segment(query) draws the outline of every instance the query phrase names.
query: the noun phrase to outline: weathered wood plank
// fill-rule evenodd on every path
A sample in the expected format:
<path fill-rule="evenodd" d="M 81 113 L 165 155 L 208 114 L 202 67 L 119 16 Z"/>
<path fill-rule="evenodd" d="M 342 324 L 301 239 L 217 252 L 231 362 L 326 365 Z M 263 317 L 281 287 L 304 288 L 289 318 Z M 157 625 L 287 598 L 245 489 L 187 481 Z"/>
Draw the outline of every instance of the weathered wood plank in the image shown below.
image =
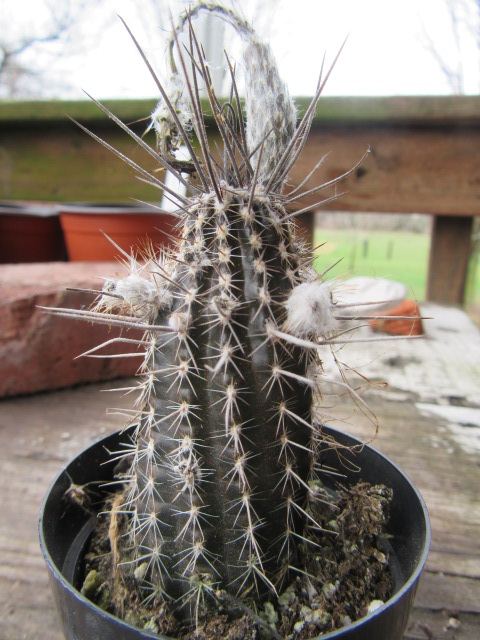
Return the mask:
<path fill-rule="evenodd" d="M 370 99 L 348 98 L 324 98 L 319 103 L 310 139 L 291 175 L 292 184 L 298 183 L 325 153 L 332 152 L 318 175 L 318 180 L 328 180 L 346 171 L 371 146 L 372 156 L 339 188 L 348 192 L 330 208 L 355 211 L 410 212 L 444 215 L 478 215 L 480 211 L 480 183 L 479 179 L 480 153 L 480 98 L 471 96 L 447 98 L 380 98 Z M 156 198 L 151 189 L 133 179 L 132 171 L 69 122 L 64 113 L 69 113 L 136 159 L 142 156 L 134 143 L 92 104 L 86 102 L 0 104 L 0 127 L 2 131 L 0 176 L 5 198 L 98 201 L 126 199 L 130 197 Z M 128 123 L 147 117 L 151 112 L 154 101 L 108 102 L 108 106 Z M 135 125 L 140 134 L 146 129 L 145 121 Z M 306 203 L 313 205 L 319 199 L 312 197 Z M 305 101 L 300 100 L 300 106 L 304 108 Z"/>
<path fill-rule="evenodd" d="M 474 545 L 469 545 L 465 547 L 465 540 L 463 537 L 461 541 L 462 546 L 452 550 L 445 548 L 438 544 L 438 535 L 436 535 L 437 541 L 433 547 L 429 555 L 429 567 L 432 571 L 452 575 L 459 575 L 480 580 L 480 557 L 476 556 L 477 550 Z"/>
<path fill-rule="evenodd" d="M 120 415 L 107 415 L 104 410 L 109 406 L 131 407 L 131 397 L 122 398 L 118 393 L 116 398 L 99 390 L 126 384 L 119 381 L 103 385 L 2 401 L 0 405 L 0 501 L 2 506 L 0 525 L 0 638 L 15 640 L 30 638 L 37 640 L 58 640 L 62 638 L 43 560 L 38 543 L 37 522 L 41 502 L 48 486 L 65 462 L 95 439 L 123 425 L 124 418 Z"/>
<path fill-rule="evenodd" d="M 137 199 L 156 202 L 161 199 L 161 192 L 136 179 L 134 170 L 67 120 L 59 126 L 48 124 L 37 130 L 10 130 L 2 132 L 0 171 L 0 182 L 2 186 L 3 198 L 23 200 L 43 200 L 57 202 L 125 202 Z M 159 169 L 152 160 L 137 148 L 124 133 L 96 127 L 94 123 L 92 129 L 121 152 L 129 156 L 149 170 Z"/>
<path fill-rule="evenodd" d="M 478 636 L 478 616 L 446 610 L 433 612 L 428 610 L 415 609 L 414 614 L 407 628 L 404 640 L 475 640 Z"/>
<path fill-rule="evenodd" d="M 0 616 L 0 637 L 16 640 L 26 636 L 41 640 L 60 640 L 60 634 L 37 542 L 36 519 L 42 495 L 61 464 L 99 435 L 124 422 L 120 415 L 104 415 L 107 406 L 131 407 L 132 397 L 98 393 L 99 388 L 118 386 L 114 382 L 26 398 L 3 401 L 0 458 L 0 488 L 4 516 L 0 522 L 0 552 L 4 561 L 0 576 L 0 595 L 3 609 L 8 615 Z M 478 611 L 480 581 L 477 576 L 461 569 L 480 557 L 478 498 L 471 484 L 474 472 L 478 475 L 476 460 L 458 450 L 449 454 L 447 448 L 432 449 L 432 438 L 442 435 L 442 423 L 419 414 L 413 402 L 391 402 L 372 395 L 369 402 L 382 423 L 381 433 L 375 444 L 405 468 L 423 492 L 432 517 L 434 554 L 429 559 L 426 572 L 420 585 L 406 640 L 429 640 L 423 629 L 431 629 L 435 640 L 476 640 L 480 615 Z M 364 416 L 358 415 L 353 417 L 358 435 L 371 435 L 371 427 Z M 460 630 L 445 629 L 449 619 L 448 611 L 457 610 L 461 624 Z M 453 575 L 451 571 L 454 553 L 463 554 Z M 350 409 L 339 406 L 339 414 L 345 416 Z M 355 431 L 352 425 L 347 425 L 348 431 Z"/>
<path fill-rule="evenodd" d="M 319 121 L 312 130 L 309 140 L 290 176 L 291 183 L 297 184 L 326 152 L 331 153 L 318 173 L 318 183 L 330 180 L 348 171 L 360 159 L 367 149 L 371 148 L 371 154 L 357 171 L 338 186 L 338 192 L 343 194 L 336 202 L 328 205 L 328 210 L 410 213 L 423 213 L 441 215 L 478 215 L 480 211 L 480 128 L 427 128 L 343 124 L 332 126 L 325 126 Z M 330 191 L 321 192 L 320 197 L 307 197 L 306 202 L 311 205 L 334 193 Z"/>
<path fill-rule="evenodd" d="M 316 106 L 315 120 L 331 124 L 337 124 L 346 122 L 369 123 L 407 124 L 413 126 L 457 126 L 461 124 L 471 126 L 480 126 L 480 96 L 466 96 L 394 96 L 380 97 L 358 96 L 341 97 L 327 96 L 322 97 Z M 39 100 L 0 102 L 0 122 L 32 125 L 36 123 L 57 121 L 66 115 L 87 122 L 108 120 L 107 116 L 90 100 L 47 101 Z M 157 102 L 156 98 L 123 100 L 109 99 L 102 101 L 105 106 L 125 122 L 133 122 L 140 117 L 145 118 L 154 110 Z M 296 97 L 295 101 L 300 118 L 311 102 L 311 97 Z M 202 106 L 207 121 L 211 122 L 211 110 L 208 100 L 204 100 Z"/>
<path fill-rule="evenodd" d="M 331 180 L 348 171 L 369 147 L 372 153 L 364 162 L 339 188 L 343 196 L 327 206 L 331 210 L 433 214 L 437 216 L 459 217 L 458 225 L 434 222 L 428 298 L 441 303 L 463 304 L 471 217 L 480 214 L 480 98 L 466 97 L 402 98 L 324 98 L 319 103 L 309 140 L 289 178 L 291 186 L 298 185 L 326 152 L 333 152 L 316 176 L 317 183 Z M 0 128 L 2 135 L 0 146 L 0 179 L 4 198 L 61 201 L 125 202 L 134 199 L 160 202 L 161 192 L 135 179 L 133 170 L 73 125 L 64 113 L 78 119 L 124 154 L 133 158 L 150 171 L 156 169 L 152 158 L 148 157 L 92 103 L 78 102 L 0 104 Z M 140 136 L 146 129 L 145 121 L 154 107 L 154 100 L 142 101 L 107 101 L 106 105 L 125 122 L 138 122 L 133 126 Z M 299 206 L 314 208 L 322 199 L 331 197 L 336 191 L 332 189 L 307 196 Z M 312 224 L 305 215 L 300 228 L 308 233 Z M 208 126 L 213 133 L 214 127 L 206 107 Z M 305 109 L 307 99 L 299 99 L 300 112 Z"/>
<path fill-rule="evenodd" d="M 454 610 L 459 612 L 480 614 L 480 581 L 475 579 L 456 576 L 449 576 L 425 571 L 422 577 L 415 601 L 416 607 L 426 609 L 432 611 L 440 611 L 446 609 Z"/>
<path fill-rule="evenodd" d="M 434 216 L 428 271 L 427 292 L 426 296 L 428 300 L 441 301 L 446 304 L 455 304 L 462 305 L 464 301 L 464 292 L 471 249 L 471 238 L 473 226 L 473 218 L 465 216 Z"/>

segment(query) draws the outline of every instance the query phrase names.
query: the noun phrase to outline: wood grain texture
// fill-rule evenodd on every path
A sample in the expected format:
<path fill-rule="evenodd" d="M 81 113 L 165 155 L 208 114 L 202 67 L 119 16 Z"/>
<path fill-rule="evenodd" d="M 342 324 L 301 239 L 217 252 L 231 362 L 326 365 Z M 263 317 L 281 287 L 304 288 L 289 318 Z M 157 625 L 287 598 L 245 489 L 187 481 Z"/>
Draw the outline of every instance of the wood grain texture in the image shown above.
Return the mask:
<path fill-rule="evenodd" d="M 475 96 L 449 97 L 357 98 L 322 98 L 318 105 L 310 138 L 289 180 L 296 185 L 325 153 L 331 154 L 318 174 L 318 181 L 330 179 L 350 169 L 370 146 L 372 153 L 359 170 L 339 187 L 339 191 L 348 191 L 330 208 L 353 211 L 410 212 L 444 215 L 479 215 L 480 206 L 480 98 Z M 152 169 L 154 163 L 90 101 L 60 102 L 0 103 L 0 182 L 4 198 L 19 199 L 114 201 L 136 198 L 146 199 L 159 198 L 158 191 L 134 179 L 132 170 L 80 130 L 67 118 L 67 114 L 78 120 L 110 143 Z M 141 136 L 155 101 L 140 101 L 107 101 L 106 105 L 125 122 L 135 123 L 134 129 Z M 299 113 L 305 109 L 308 99 L 298 99 Z M 212 135 L 214 129 L 205 104 L 207 124 Z M 307 204 L 313 204 L 321 198 L 307 198 Z"/>
<path fill-rule="evenodd" d="M 53 393 L 5 400 L 0 405 L 0 496 L 4 514 L 0 522 L 0 638 L 20 640 L 26 637 L 38 640 L 60 640 L 61 636 L 37 539 L 37 516 L 42 498 L 50 482 L 65 462 L 99 436 L 123 425 L 122 415 L 104 413 L 107 407 L 130 407 L 134 397 L 117 393 L 101 393 L 100 389 L 129 386 L 132 380 L 91 385 Z M 480 499 L 478 493 L 478 456 L 462 449 L 442 419 L 428 416 L 416 407 L 413 387 L 410 396 L 403 391 L 397 398 L 372 390 L 366 399 L 382 426 L 374 445 L 402 467 L 418 486 L 426 501 L 432 521 L 432 550 L 418 590 L 415 606 L 404 640 L 477 640 L 480 621 Z M 371 438 L 372 426 L 363 412 L 341 401 L 335 408 L 327 407 L 332 416 L 330 423 L 361 437 Z M 465 345 L 459 348 L 458 358 L 465 358 Z M 430 366 L 425 356 L 424 367 Z"/>
<path fill-rule="evenodd" d="M 338 192 L 342 194 L 336 202 L 328 205 L 328 209 L 349 211 L 391 213 L 422 213 L 438 215 L 479 215 L 480 208 L 480 128 L 450 127 L 424 127 L 363 124 L 359 125 L 348 124 L 324 126 L 318 121 L 313 128 L 304 152 L 291 173 L 290 180 L 295 186 L 325 153 L 331 152 L 318 174 L 318 182 L 328 181 L 346 172 L 360 159 L 367 149 L 371 148 L 371 154 L 354 173 L 338 186 Z M 307 197 L 306 203 L 313 205 L 322 198 Z M 319 195 L 331 196 L 334 191 L 330 190 Z"/>
<path fill-rule="evenodd" d="M 289 188 L 294 189 L 325 154 L 331 153 L 308 187 L 330 180 L 349 171 L 369 148 L 371 153 L 357 170 L 338 186 L 305 197 L 303 203 L 295 202 L 292 208 L 316 207 L 322 200 L 341 193 L 341 197 L 327 205 L 329 210 L 390 213 L 417 213 L 464 218 L 480 215 L 480 99 L 477 95 L 447 97 L 349 98 L 322 98 L 318 104 L 309 139 L 289 177 Z M 143 151 L 90 101 L 58 102 L 0 103 L 0 181 L 3 198 L 24 200 L 124 202 L 136 200 L 159 202 L 162 195 L 160 191 L 135 178 L 134 170 L 82 131 L 68 119 L 66 114 L 78 120 L 100 137 L 150 171 L 157 169 L 154 160 Z M 465 262 L 468 256 L 469 239 L 464 225 L 461 238 L 443 232 L 439 222 L 433 229 L 433 248 L 430 275 L 429 299 L 437 302 L 462 304 L 465 287 Z M 106 106 L 122 120 L 131 124 L 139 136 L 145 132 L 154 101 L 106 101 Z M 213 122 L 205 103 L 206 122 L 210 135 L 215 135 Z M 297 101 L 300 115 L 306 108 L 309 100 L 301 97 Z M 451 254 L 455 260 L 443 261 L 437 250 L 439 246 L 444 255 Z M 311 229 L 304 216 L 302 231 Z M 155 142 L 150 132 L 150 144 Z M 446 291 L 445 282 L 451 283 Z"/>
<path fill-rule="evenodd" d="M 447 304 L 460 305 L 464 303 L 464 288 L 466 280 L 471 249 L 471 241 L 473 226 L 473 218 L 466 216 L 436 216 L 433 221 L 432 236 L 429 261 L 427 287 L 427 300 L 440 301 Z"/>
<path fill-rule="evenodd" d="M 118 383 L 82 388 L 0 402 L 0 471 L 2 515 L 0 523 L 0 638 L 7 640 L 61 640 L 61 634 L 45 567 L 38 541 L 37 523 L 41 502 L 50 483 L 66 462 L 96 439 L 123 425 L 123 418 L 118 415 L 105 415 L 106 407 L 118 405 L 131 406 L 131 400 L 117 396 L 115 400 L 108 394 L 99 392 L 101 388 L 114 387 Z"/>

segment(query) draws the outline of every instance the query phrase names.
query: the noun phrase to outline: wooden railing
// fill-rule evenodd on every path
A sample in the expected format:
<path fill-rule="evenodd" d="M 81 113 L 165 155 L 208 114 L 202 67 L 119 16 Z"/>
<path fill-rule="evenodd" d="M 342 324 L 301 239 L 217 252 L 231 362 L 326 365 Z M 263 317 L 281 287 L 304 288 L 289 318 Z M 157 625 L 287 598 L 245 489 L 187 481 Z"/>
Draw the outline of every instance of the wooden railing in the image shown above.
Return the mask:
<path fill-rule="evenodd" d="M 372 151 L 363 162 L 338 188 L 344 195 L 328 205 L 328 209 L 358 212 L 411 213 L 429 214 L 434 217 L 426 298 L 433 301 L 456 304 L 463 302 L 473 220 L 480 212 L 480 96 L 456 97 L 352 98 L 324 98 L 320 100 L 309 140 L 289 180 L 291 185 L 299 184 L 325 152 L 330 154 L 309 184 L 318 184 L 348 171 L 368 148 Z M 118 202 L 137 198 L 143 200 L 159 200 L 160 192 L 134 179 L 132 170 L 72 123 L 67 116 L 73 117 L 120 150 L 150 169 L 156 168 L 152 160 L 90 102 L 15 102 L 0 104 L 0 171 L 1 199 Z M 153 100 L 106 102 L 107 106 L 125 122 L 134 123 L 133 127 L 140 135 L 146 130 L 146 121 L 138 122 L 150 114 L 155 104 Z M 332 195 L 332 189 L 304 199 L 301 206 L 313 206 L 323 198 Z M 298 99 L 299 111 L 304 110 L 308 99 Z M 313 216 L 309 216 L 306 223 L 312 225 Z"/>

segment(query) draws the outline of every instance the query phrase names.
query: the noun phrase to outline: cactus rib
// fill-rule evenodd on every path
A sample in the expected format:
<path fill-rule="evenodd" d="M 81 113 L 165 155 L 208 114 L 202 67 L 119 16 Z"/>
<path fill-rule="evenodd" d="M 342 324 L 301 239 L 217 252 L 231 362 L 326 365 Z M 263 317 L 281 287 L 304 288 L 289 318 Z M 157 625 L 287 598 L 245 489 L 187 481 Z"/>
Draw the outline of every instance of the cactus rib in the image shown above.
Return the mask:
<path fill-rule="evenodd" d="M 178 53 L 184 84 L 174 61 L 169 88 L 164 88 L 132 34 L 133 40 L 154 77 L 162 97 L 149 126 L 157 133 L 158 150 L 154 151 L 100 103 L 96 103 L 154 159 L 179 178 L 189 195 L 168 194 L 178 203 L 178 245 L 159 256 L 150 251 L 142 263 L 129 256 L 130 274 L 127 278 L 107 281 L 92 311 L 56 312 L 143 331 L 143 339 L 125 340 L 145 350 L 134 440 L 114 456 L 129 460 L 128 489 L 119 510 L 129 515 L 128 542 L 117 569 L 134 568 L 146 603 L 167 599 L 172 601 L 177 617 L 196 622 L 220 592 L 245 603 L 255 596 L 262 598 L 274 597 L 292 574 L 303 572 L 298 547 L 316 546 L 312 532 L 323 530 L 308 507 L 319 466 L 315 456 L 324 437 L 312 414 L 313 402 L 321 397 L 316 372 L 322 369 L 317 347 L 345 342 L 329 286 L 310 268 L 311 254 L 296 234 L 296 214 L 286 207 L 327 187 L 334 186 L 351 171 L 325 184 L 302 191 L 317 167 L 289 197 L 282 193 L 288 173 L 303 148 L 328 71 L 298 127 L 294 104 L 279 76 L 270 48 L 259 41 L 252 28 L 234 13 L 214 3 L 199 2 L 182 19 L 177 30 L 188 30 L 190 46 Z M 234 69 L 226 57 L 233 86 L 229 101 L 222 105 L 213 91 L 207 62 L 192 26 L 192 18 L 201 10 L 213 11 L 235 26 L 244 41 L 247 94 L 244 123 Z M 210 105 L 223 146 L 219 157 L 212 151 L 201 111 L 199 83 L 207 85 Z M 112 149 L 144 179 L 165 191 L 165 183 L 135 162 Z M 184 164 L 175 157 L 180 144 L 186 145 L 192 158 Z M 341 382 L 356 401 L 364 405 L 357 391 Z M 201 150 L 197 155 L 190 137 L 193 129 Z M 178 43 L 177 31 L 171 41 L 171 51 Z M 186 73 L 189 60 L 193 76 Z"/>

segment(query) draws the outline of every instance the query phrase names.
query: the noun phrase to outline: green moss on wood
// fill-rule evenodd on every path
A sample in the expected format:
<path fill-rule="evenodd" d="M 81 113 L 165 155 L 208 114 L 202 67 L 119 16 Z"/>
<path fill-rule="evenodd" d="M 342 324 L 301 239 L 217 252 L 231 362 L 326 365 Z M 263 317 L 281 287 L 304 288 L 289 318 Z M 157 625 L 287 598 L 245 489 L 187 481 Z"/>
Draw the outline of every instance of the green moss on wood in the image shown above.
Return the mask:
<path fill-rule="evenodd" d="M 373 124 L 387 122 L 391 124 L 406 122 L 429 125 L 437 125 L 453 122 L 469 125 L 480 125 L 480 96 L 429 96 L 375 97 L 354 96 L 350 97 L 324 97 L 317 107 L 314 125 L 327 124 L 333 122 L 349 123 L 369 122 Z M 61 123 L 69 116 L 84 122 L 101 121 L 109 120 L 90 100 L 50 101 L 0 101 L 0 127 L 24 124 Z M 104 104 L 123 121 L 132 122 L 149 117 L 156 104 L 156 98 L 137 100 L 105 100 Z M 309 105 L 310 97 L 297 97 L 295 101 L 301 113 Z M 203 101 L 203 108 L 207 121 L 211 118 L 211 109 L 207 101 Z"/>

